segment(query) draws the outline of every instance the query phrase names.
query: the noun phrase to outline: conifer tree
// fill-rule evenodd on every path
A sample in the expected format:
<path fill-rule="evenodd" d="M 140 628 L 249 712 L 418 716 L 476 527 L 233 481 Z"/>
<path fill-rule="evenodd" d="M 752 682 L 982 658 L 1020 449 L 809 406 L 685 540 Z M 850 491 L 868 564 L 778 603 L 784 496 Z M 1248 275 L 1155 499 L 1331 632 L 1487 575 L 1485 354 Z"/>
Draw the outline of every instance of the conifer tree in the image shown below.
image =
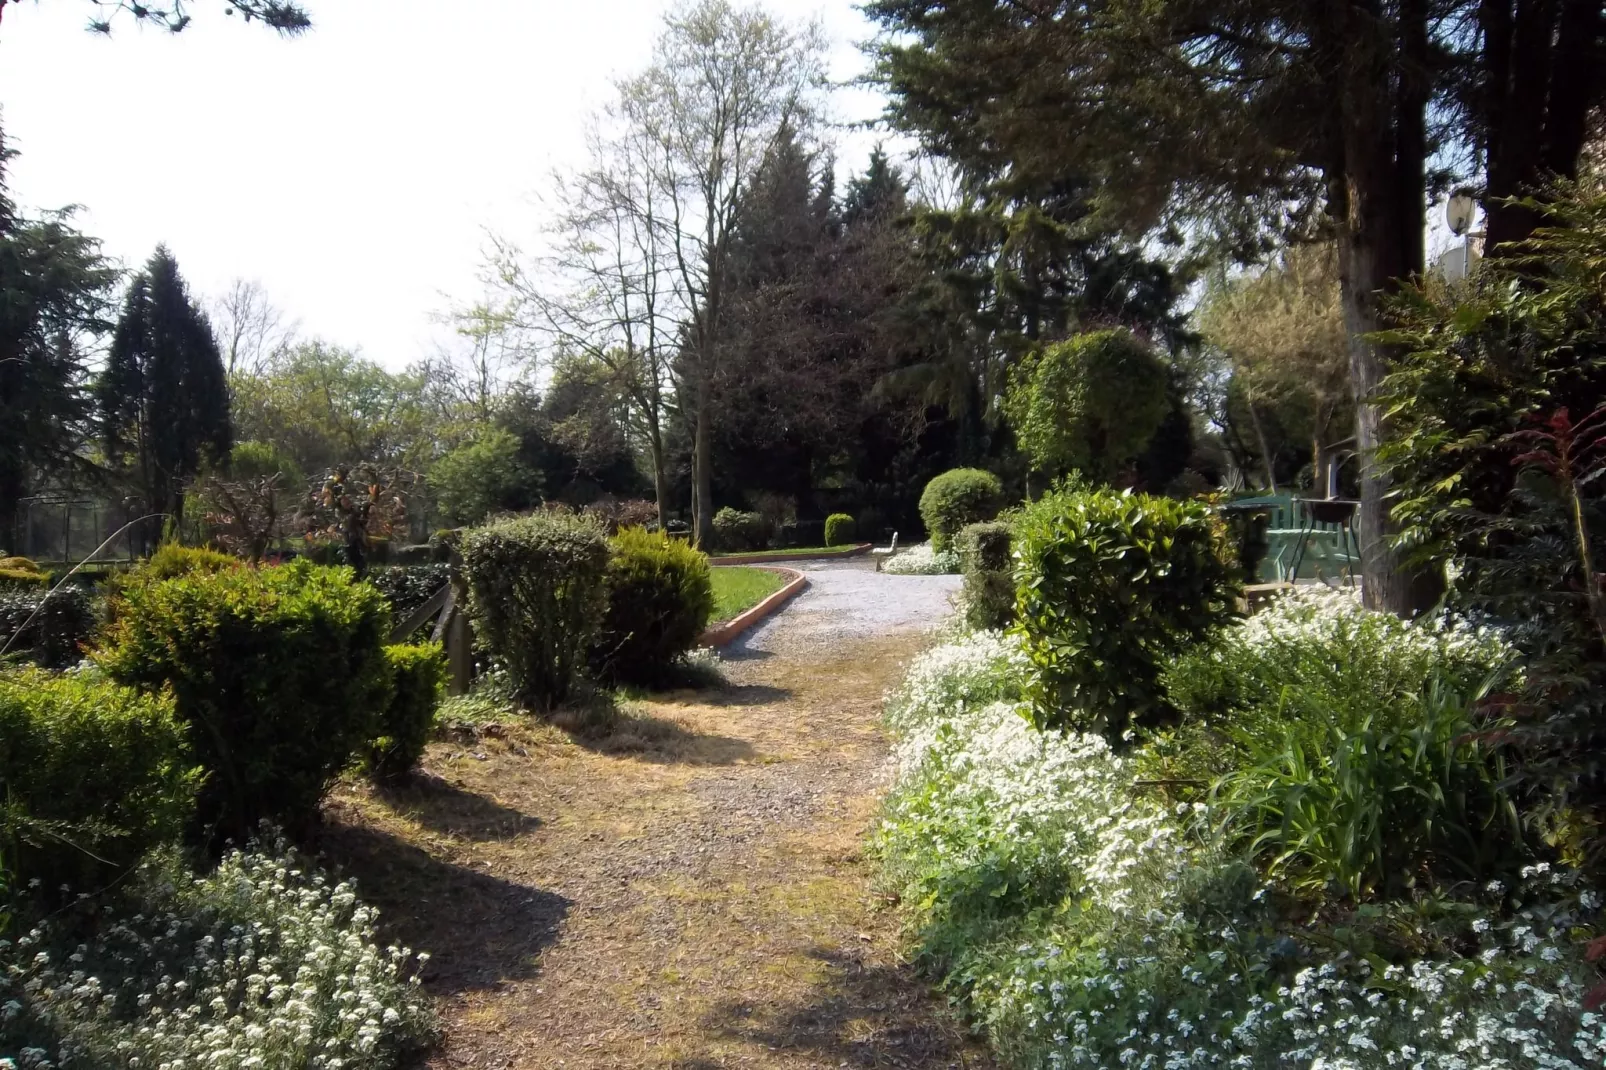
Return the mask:
<path fill-rule="evenodd" d="M 171 253 L 160 245 L 141 273 L 134 277 L 115 330 L 108 360 L 96 389 L 106 453 L 111 463 L 129 465 L 131 478 L 151 509 L 182 517 L 184 485 L 207 464 L 225 460 L 232 445 L 229 399 L 222 359 L 208 319 L 190 295 Z"/>

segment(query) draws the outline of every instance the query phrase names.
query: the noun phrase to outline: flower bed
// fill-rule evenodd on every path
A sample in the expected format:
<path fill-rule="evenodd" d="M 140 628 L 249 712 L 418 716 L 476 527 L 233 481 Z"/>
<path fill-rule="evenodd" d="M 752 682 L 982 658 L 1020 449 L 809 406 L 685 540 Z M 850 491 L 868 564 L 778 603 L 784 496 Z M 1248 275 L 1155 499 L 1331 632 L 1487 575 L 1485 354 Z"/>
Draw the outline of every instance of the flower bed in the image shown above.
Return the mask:
<path fill-rule="evenodd" d="M 891 556 L 883 564 L 881 569 L 883 573 L 895 575 L 929 575 L 958 574 L 962 568 L 962 563 L 957 550 L 936 551 L 930 543 L 918 544 Z"/>

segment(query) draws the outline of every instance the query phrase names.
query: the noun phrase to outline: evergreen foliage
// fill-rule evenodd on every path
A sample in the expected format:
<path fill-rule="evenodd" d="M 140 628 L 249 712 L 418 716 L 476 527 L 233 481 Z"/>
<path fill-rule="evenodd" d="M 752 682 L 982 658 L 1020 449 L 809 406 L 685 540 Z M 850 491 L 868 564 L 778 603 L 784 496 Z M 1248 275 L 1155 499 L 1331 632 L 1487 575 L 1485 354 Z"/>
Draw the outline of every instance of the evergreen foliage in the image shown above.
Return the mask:
<path fill-rule="evenodd" d="M 409 775 L 422 756 L 434 724 L 435 713 L 445 687 L 447 672 L 446 654 L 438 643 L 413 645 L 389 645 L 383 650 L 391 675 L 391 697 L 378 718 L 378 734 L 369 745 L 364 764 L 368 775 L 382 784 L 399 782 Z"/>
<path fill-rule="evenodd" d="M 924 489 L 920 501 L 920 510 L 933 550 L 940 554 L 948 550 L 950 543 L 966 525 L 992 520 L 1003 506 L 1002 486 L 997 476 L 985 470 L 964 468 L 949 470 L 931 480 Z"/>
<path fill-rule="evenodd" d="M 676 661 L 696 646 L 714 611 L 712 579 L 706 556 L 682 540 L 639 528 L 627 528 L 613 537 L 606 581 L 609 602 L 591 654 L 591 663 L 603 679 L 647 685 L 665 682 Z"/>
<path fill-rule="evenodd" d="M 176 519 L 182 517 L 185 484 L 206 466 L 226 463 L 233 441 L 229 395 L 221 356 L 207 317 L 192 298 L 167 248 L 160 246 L 131 283 L 96 390 L 106 454 L 114 464 L 129 463 L 133 481 L 151 509 Z"/>

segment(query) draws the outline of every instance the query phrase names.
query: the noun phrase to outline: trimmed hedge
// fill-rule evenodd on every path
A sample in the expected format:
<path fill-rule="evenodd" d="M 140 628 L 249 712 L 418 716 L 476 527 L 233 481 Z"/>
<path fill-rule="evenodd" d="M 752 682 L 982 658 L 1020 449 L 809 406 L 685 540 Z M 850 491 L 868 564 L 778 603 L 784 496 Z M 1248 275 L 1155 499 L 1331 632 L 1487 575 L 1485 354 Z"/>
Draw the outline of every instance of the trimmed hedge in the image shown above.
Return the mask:
<path fill-rule="evenodd" d="M 999 630 L 1009 627 L 1014 621 L 1016 599 L 1011 552 L 1012 534 L 1009 525 L 999 522 L 985 522 L 966 526 L 960 532 L 957 541 L 962 561 L 964 581 L 962 597 L 967 624 L 974 630 Z"/>
<path fill-rule="evenodd" d="M 1015 528 L 1018 540 L 1018 614 L 1029 655 L 1038 670 L 1028 691 L 1037 726 L 1102 732 L 1113 746 L 1125 745 L 1130 729 L 1155 727 L 1174 718 L 1159 677 L 1166 664 L 1232 616 L 1238 571 L 1228 564 L 1209 511 L 1202 503 L 1103 490 L 1058 490 L 1025 507 Z"/>
<path fill-rule="evenodd" d="M 708 558 L 684 542 L 638 528 L 622 530 L 612 541 L 606 580 L 608 606 L 591 655 L 591 664 L 600 676 L 616 681 L 645 684 L 661 682 L 679 657 L 693 648 L 708 625 L 715 605 Z"/>
<path fill-rule="evenodd" d="M 390 668 L 383 651 L 391 624 L 390 609 L 376 589 L 354 581 L 348 569 L 319 567 L 299 560 L 283 566 L 196 571 L 169 579 L 135 577 L 124 583 L 108 643 L 97 659 L 114 679 L 152 692 L 171 687 L 195 752 L 209 774 L 198 813 L 203 837 L 246 837 L 265 819 L 295 830 L 314 822 L 325 788 L 378 733 L 375 726 L 391 698 Z"/>
<path fill-rule="evenodd" d="M 950 548 L 950 542 L 966 525 L 993 520 L 1003 505 L 1002 485 L 997 476 L 980 469 L 962 468 L 947 471 L 933 478 L 927 485 L 920 500 L 919 509 L 934 551 L 941 553 Z"/>
<path fill-rule="evenodd" d="M 856 537 L 856 526 L 854 518 L 849 514 L 835 513 L 826 518 L 824 530 L 824 543 L 828 547 L 853 544 Z"/>
<path fill-rule="evenodd" d="M 88 674 L 64 674 L 28 669 L 0 675 L 0 857 L 21 886 L 36 878 L 50 891 L 63 884 L 85 892 L 117 877 L 150 848 L 179 839 L 192 816 L 201 772 L 192 760 L 184 729 L 167 694 L 147 695 Z"/>
<path fill-rule="evenodd" d="M 550 710 L 569 696 L 579 680 L 607 606 L 606 578 L 610 549 L 600 521 L 586 515 L 550 510 L 499 521 L 465 533 L 460 544 L 477 636 L 498 663 L 506 669 L 520 699 L 537 710 Z"/>
<path fill-rule="evenodd" d="M 727 551 L 737 552 L 765 549 L 769 537 L 769 527 L 763 516 L 756 512 L 744 512 L 725 506 L 718 511 L 712 521 L 717 548 Z"/>
<path fill-rule="evenodd" d="M 379 783 L 393 783 L 405 779 L 423 755 L 446 682 L 447 664 L 444 648 L 435 643 L 413 645 L 393 645 L 383 648 L 392 683 L 391 697 L 380 717 L 379 734 L 369 746 L 365 767 L 370 777 Z"/>

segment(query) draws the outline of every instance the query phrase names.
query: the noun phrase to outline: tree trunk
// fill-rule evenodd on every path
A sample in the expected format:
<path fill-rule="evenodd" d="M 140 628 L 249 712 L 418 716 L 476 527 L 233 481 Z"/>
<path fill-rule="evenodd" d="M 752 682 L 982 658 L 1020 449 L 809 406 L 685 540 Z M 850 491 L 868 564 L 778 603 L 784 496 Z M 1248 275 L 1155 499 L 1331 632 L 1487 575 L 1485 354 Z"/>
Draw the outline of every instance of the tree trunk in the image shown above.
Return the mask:
<path fill-rule="evenodd" d="M 1400 38 L 1404 68 L 1397 80 L 1391 76 L 1391 54 L 1374 32 L 1379 13 L 1371 4 L 1346 5 L 1351 22 L 1347 30 L 1342 129 L 1344 157 L 1343 218 L 1339 246 L 1341 292 L 1357 413 L 1356 445 L 1360 463 L 1361 502 L 1358 532 L 1362 560 L 1363 598 L 1367 607 L 1410 617 L 1437 600 L 1438 586 L 1430 577 L 1409 571 L 1391 540 L 1394 534 L 1387 497 L 1391 483 L 1375 457 L 1386 433 L 1377 396 L 1389 354 L 1369 337 L 1384 327 L 1383 298 L 1403 280 L 1421 271 L 1424 214 L 1425 120 L 1426 99 L 1421 94 L 1418 50 L 1425 48 L 1425 13 L 1419 0 L 1402 5 Z M 1398 97 L 1392 100 L 1390 86 L 1398 84 Z"/>
<path fill-rule="evenodd" d="M 649 421 L 648 436 L 648 445 L 653 474 L 658 523 L 660 532 L 667 532 L 669 490 L 661 428 L 656 418 L 652 417 Z"/>
<path fill-rule="evenodd" d="M 709 389 L 706 376 L 700 374 L 697 386 L 697 410 L 695 414 L 692 467 L 693 471 L 693 496 L 692 501 L 694 542 L 700 549 L 712 546 L 711 440 L 709 424 Z"/>
<path fill-rule="evenodd" d="M 1278 493 L 1274 470 L 1274 459 L 1259 415 L 1252 396 L 1247 396 L 1246 401 L 1248 410 L 1262 456 L 1268 488 L 1273 495 Z"/>

